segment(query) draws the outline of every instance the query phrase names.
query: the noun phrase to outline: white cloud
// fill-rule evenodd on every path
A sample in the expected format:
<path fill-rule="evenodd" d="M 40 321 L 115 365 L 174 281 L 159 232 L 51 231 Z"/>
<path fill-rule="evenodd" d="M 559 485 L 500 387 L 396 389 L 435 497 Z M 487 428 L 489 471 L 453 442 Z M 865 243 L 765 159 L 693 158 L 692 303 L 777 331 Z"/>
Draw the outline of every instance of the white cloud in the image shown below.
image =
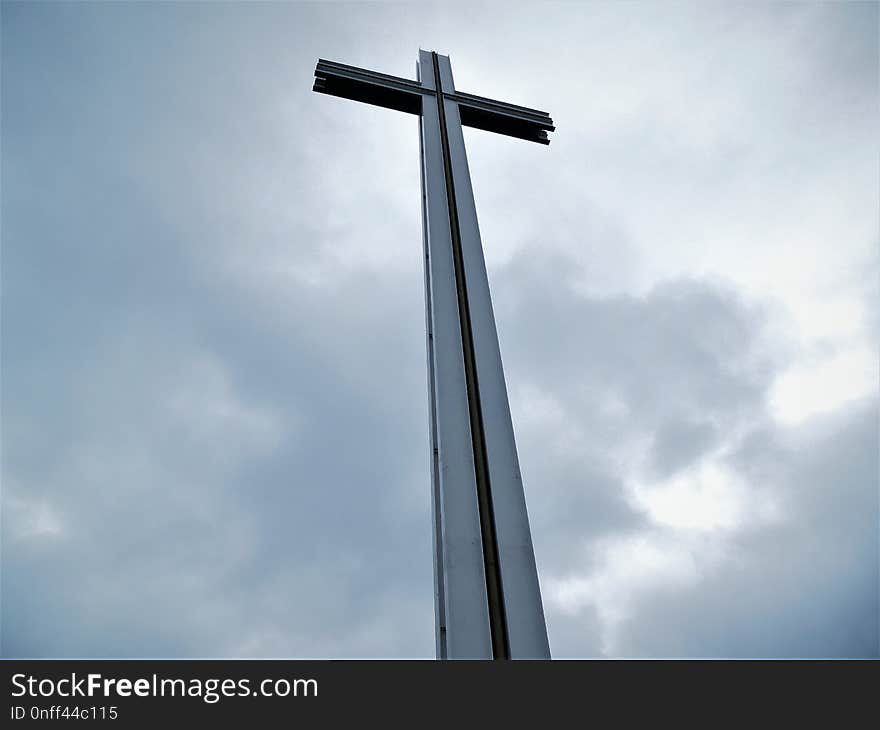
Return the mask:
<path fill-rule="evenodd" d="M 607 538 L 594 546 L 595 568 L 588 576 L 572 576 L 546 581 L 546 599 L 550 605 L 567 613 L 578 614 L 588 607 L 595 608 L 601 627 L 601 646 L 603 654 L 612 656 L 617 652 L 616 635 L 624 621 L 630 619 L 644 597 L 659 586 L 672 587 L 688 586 L 698 581 L 702 567 L 700 563 L 706 559 L 705 551 L 701 556 L 694 540 L 684 541 L 672 534 L 656 531 L 623 538 Z M 712 546 L 704 541 L 701 547 Z"/>
<path fill-rule="evenodd" d="M 681 530 L 724 531 L 741 526 L 745 519 L 757 519 L 764 524 L 778 512 L 778 506 L 772 502 L 772 493 L 752 491 L 737 473 L 712 458 L 707 458 L 661 483 L 634 483 L 629 486 L 634 502 L 648 513 L 652 521 L 660 525 Z"/>
<path fill-rule="evenodd" d="M 808 361 L 798 364 L 781 374 L 776 381 L 771 398 L 771 407 L 776 418 L 785 423 L 793 424 L 802 422 L 813 416 L 829 412 L 855 401 L 874 395 L 878 388 L 878 353 L 865 343 L 853 348 L 821 357 L 814 364 Z"/>

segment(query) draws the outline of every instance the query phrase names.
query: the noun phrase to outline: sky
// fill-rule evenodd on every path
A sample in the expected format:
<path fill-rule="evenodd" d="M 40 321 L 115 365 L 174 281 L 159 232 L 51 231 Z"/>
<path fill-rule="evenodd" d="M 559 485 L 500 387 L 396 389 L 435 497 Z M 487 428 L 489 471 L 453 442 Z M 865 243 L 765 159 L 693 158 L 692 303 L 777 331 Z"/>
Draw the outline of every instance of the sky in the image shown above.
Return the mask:
<path fill-rule="evenodd" d="M 298 3 L 3 3 L 0 12 L 0 195 L 2 228 L 2 576 L 0 654 L 10 657 L 434 657 L 434 632 L 418 131 L 416 117 L 310 92 L 318 57 L 414 79 L 419 47 L 450 55 L 457 89 L 551 112 L 557 128 L 548 147 L 468 128 L 465 134 L 553 657 L 860 657 L 880 655 L 878 572 L 878 252 L 878 4 L 574 3 L 470 5 Z"/>

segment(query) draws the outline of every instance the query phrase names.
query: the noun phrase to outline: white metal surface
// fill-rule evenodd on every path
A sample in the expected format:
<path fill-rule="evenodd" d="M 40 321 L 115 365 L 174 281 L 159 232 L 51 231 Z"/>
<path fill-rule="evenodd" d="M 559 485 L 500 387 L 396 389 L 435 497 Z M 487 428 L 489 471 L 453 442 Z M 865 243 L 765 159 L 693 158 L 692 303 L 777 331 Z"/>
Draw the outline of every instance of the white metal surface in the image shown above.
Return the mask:
<path fill-rule="evenodd" d="M 450 658 L 491 658 L 492 654 L 476 486 L 471 443 L 467 394 L 461 348 L 461 335 L 452 256 L 451 239 L 442 157 L 439 121 L 435 97 L 424 97 L 420 123 L 422 158 L 423 207 L 425 239 L 426 293 L 432 421 L 432 460 L 434 464 L 435 541 L 440 538 L 440 548 L 435 550 L 435 593 L 439 602 L 437 609 L 438 656 Z M 421 82 L 434 88 L 431 54 L 420 53 L 419 73 Z"/>
<path fill-rule="evenodd" d="M 549 658 L 549 647 L 525 500 L 487 276 L 457 103 L 445 97 L 446 122 L 471 322 L 499 561 L 509 650 L 511 658 Z M 429 254 L 435 259 L 430 278 L 435 333 L 433 339 L 435 396 L 439 410 L 451 392 L 445 389 L 444 367 L 461 371 L 461 343 L 454 340 L 454 330 L 460 332 L 458 327 L 449 326 L 449 339 L 439 340 L 436 331 L 438 318 L 458 316 L 451 306 L 440 312 L 438 290 L 454 292 L 454 283 L 446 280 L 454 274 L 449 260 L 446 266 L 438 266 L 436 259 L 446 258 L 450 246 L 448 225 L 441 225 L 435 220 L 446 215 L 439 200 L 446 204 L 446 191 L 443 185 L 442 161 L 432 155 L 424 131 L 432 126 L 434 97 L 423 99 L 423 183 L 427 192 L 426 218 L 438 224 L 427 228 Z M 473 470 L 473 455 L 464 451 L 470 444 L 463 439 L 455 454 L 446 452 L 441 431 L 433 448 L 439 448 L 440 462 L 448 467 L 453 459 L 464 459 Z M 455 641 L 459 631 L 455 614 L 447 612 L 445 627 L 448 657 L 456 658 L 458 645 Z M 443 93 L 455 90 L 448 56 L 438 56 Z M 445 511 L 453 507 L 452 497 L 445 497 L 453 488 L 449 474 L 443 479 L 441 470 L 441 520 L 448 520 Z M 456 588 L 450 585 L 449 564 L 445 558 L 441 565 L 448 575 L 437 577 L 448 603 Z M 468 433 L 467 410 L 457 409 L 458 422 L 445 424 L 463 434 Z M 420 56 L 421 75 L 425 79 L 430 54 L 422 51 Z M 473 561 L 480 558 L 474 550 L 468 554 Z"/>

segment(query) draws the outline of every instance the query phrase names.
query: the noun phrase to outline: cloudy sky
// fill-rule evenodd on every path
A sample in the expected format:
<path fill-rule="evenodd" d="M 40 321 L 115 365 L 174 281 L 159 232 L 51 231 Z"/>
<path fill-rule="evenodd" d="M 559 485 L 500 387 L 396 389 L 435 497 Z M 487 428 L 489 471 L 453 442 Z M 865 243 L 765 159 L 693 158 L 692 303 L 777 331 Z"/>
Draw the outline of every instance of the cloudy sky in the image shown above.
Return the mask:
<path fill-rule="evenodd" d="M 417 121 L 411 116 L 310 92 L 317 57 L 414 78 L 418 47 L 450 54 L 458 89 L 549 111 L 559 127 L 549 148 L 476 130 L 465 130 L 553 656 L 877 656 L 878 644 L 878 4 L 512 4 L 482 6 L 349 4 L 2 3 L 2 653 L 6 656 L 432 657 L 434 653 L 426 387 Z"/>

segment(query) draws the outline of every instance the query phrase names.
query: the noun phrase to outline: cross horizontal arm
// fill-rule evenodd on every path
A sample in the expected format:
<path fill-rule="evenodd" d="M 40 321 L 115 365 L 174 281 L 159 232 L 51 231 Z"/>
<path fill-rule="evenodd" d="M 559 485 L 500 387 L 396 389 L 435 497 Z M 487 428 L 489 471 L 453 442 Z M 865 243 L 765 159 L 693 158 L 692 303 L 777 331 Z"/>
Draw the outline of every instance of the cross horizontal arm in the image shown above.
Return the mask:
<path fill-rule="evenodd" d="M 423 86 L 419 82 L 320 59 L 316 66 L 313 90 L 317 92 L 363 102 L 412 114 L 421 114 L 422 96 L 436 94 L 433 89 Z M 547 133 L 556 129 L 548 113 L 456 91 L 442 94 L 445 99 L 458 103 L 462 125 L 468 126 L 544 144 L 549 144 Z"/>
<path fill-rule="evenodd" d="M 550 144 L 547 132 L 556 130 L 548 113 L 458 92 L 443 95 L 458 103 L 462 125 L 477 128 L 544 144 Z"/>
<path fill-rule="evenodd" d="M 362 69 L 355 67 L 319 59 L 315 72 L 314 91 L 414 114 L 421 114 L 421 94 L 434 94 L 433 90 L 422 87 L 418 82 Z"/>

